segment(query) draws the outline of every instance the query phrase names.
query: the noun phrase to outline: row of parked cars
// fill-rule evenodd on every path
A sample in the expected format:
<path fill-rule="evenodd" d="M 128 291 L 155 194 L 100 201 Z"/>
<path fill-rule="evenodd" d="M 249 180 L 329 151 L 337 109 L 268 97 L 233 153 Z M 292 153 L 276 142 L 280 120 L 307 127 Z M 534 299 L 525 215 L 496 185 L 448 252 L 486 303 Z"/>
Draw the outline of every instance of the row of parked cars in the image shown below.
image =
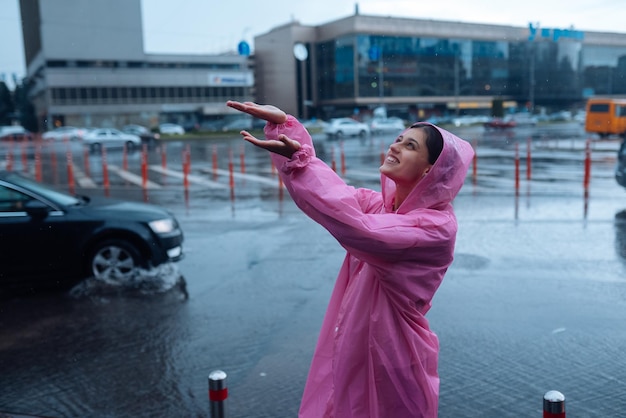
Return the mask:
<path fill-rule="evenodd" d="M 159 125 L 158 130 L 155 132 L 143 126 L 133 124 L 122 127 L 122 129 L 108 128 L 88 128 L 69 126 L 62 126 L 46 132 L 42 134 L 41 138 L 45 141 L 81 141 L 95 152 L 103 147 L 122 147 L 125 145 L 131 149 L 137 148 L 144 143 L 151 144 L 162 137 L 160 135 L 182 135 L 186 133 L 182 126 L 171 123 L 164 123 Z M 21 126 L 6 126 L 0 128 L 0 140 L 29 140 L 35 137 L 33 134 L 25 129 Z"/>

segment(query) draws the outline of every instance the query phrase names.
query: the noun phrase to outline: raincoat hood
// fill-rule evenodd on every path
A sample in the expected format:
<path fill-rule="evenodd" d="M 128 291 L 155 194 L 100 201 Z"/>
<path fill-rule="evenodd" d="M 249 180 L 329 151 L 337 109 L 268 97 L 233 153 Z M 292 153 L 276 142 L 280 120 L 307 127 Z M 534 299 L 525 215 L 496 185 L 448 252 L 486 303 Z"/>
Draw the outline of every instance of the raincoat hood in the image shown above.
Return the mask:
<path fill-rule="evenodd" d="M 467 171 L 474 156 L 474 152 L 470 144 L 451 133 L 435 125 L 427 124 L 436 128 L 441 134 L 444 142 L 442 152 L 427 175 L 418 183 L 399 207 L 397 213 L 406 213 L 417 208 L 443 209 L 452 202 L 464 183 Z M 396 189 L 395 183 L 385 175 L 381 173 L 381 185 L 384 203 L 386 210 L 391 212 Z"/>

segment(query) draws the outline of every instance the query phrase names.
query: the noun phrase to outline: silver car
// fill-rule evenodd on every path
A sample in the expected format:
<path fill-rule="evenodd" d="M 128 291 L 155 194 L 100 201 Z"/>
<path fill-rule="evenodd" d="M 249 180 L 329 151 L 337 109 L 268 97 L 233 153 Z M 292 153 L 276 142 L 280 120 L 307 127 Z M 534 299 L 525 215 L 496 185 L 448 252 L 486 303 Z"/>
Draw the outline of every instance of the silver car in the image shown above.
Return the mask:
<path fill-rule="evenodd" d="M 340 138 L 348 136 L 354 136 L 365 137 L 370 134 L 370 129 L 368 125 L 364 123 L 362 123 L 350 118 L 337 118 L 331 120 L 324 128 L 324 133 L 330 138 Z"/>
<path fill-rule="evenodd" d="M 138 136 L 133 134 L 125 133 L 116 129 L 108 128 L 103 128 L 99 129 L 96 129 L 89 132 L 83 137 L 83 143 L 89 146 L 91 150 L 95 152 L 100 150 L 102 147 L 109 148 L 121 148 L 125 146 L 130 151 L 135 149 L 141 146 L 141 138 Z"/>

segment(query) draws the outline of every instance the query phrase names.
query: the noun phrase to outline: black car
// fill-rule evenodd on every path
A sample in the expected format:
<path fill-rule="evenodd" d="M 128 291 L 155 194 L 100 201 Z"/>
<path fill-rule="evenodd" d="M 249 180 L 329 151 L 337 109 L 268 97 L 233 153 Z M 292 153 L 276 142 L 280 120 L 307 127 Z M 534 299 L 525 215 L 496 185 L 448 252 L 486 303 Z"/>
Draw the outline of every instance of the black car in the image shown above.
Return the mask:
<path fill-rule="evenodd" d="M 146 143 L 150 145 L 154 144 L 160 137 L 160 133 L 150 131 L 149 129 L 143 126 L 139 125 L 127 125 L 121 128 L 122 132 L 136 135 L 140 137 L 143 143 Z"/>
<path fill-rule="evenodd" d="M 86 278 L 91 277 L 113 284 L 131 283 L 142 268 L 148 269 L 165 263 L 179 261 L 183 256 L 183 234 L 174 215 L 157 206 L 138 202 L 123 201 L 107 198 L 93 198 L 65 194 L 14 172 L 0 171 L 0 288 L 5 290 L 51 288 L 68 288 Z"/>

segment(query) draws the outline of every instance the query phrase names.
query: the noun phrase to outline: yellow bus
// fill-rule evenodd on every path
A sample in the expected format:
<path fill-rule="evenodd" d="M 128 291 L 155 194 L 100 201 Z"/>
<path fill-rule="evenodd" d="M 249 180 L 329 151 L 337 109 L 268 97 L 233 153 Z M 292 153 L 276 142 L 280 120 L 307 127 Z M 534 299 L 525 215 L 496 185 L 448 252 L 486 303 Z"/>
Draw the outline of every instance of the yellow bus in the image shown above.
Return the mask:
<path fill-rule="evenodd" d="M 602 138 L 612 135 L 618 135 L 626 138 L 626 98 L 616 99 L 618 98 L 589 98 L 586 107 L 585 131 L 588 133 L 596 133 Z"/>

